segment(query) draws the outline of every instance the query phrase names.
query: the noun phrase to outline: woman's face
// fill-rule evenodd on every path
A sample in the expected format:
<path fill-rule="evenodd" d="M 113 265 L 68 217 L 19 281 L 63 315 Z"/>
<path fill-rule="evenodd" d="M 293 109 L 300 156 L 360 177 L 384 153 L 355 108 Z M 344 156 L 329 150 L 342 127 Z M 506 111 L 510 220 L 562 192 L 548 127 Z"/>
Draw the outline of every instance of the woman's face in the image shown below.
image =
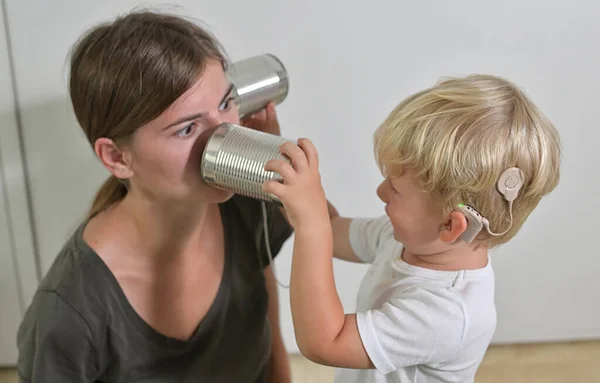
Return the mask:
<path fill-rule="evenodd" d="M 141 192 L 145 197 L 155 201 L 181 203 L 202 201 L 211 203 L 220 203 L 230 198 L 232 193 L 208 186 L 201 178 L 200 165 L 203 151 L 209 137 L 218 125 L 224 122 L 239 124 L 239 115 L 232 97 L 233 88 L 224 71 L 220 62 L 213 60 L 208 62 L 202 77 L 194 86 L 185 93 L 157 118 L 138 129 L 134 134 L 128 147 L 132 172 L 130 179 L 132 191 Z"/>

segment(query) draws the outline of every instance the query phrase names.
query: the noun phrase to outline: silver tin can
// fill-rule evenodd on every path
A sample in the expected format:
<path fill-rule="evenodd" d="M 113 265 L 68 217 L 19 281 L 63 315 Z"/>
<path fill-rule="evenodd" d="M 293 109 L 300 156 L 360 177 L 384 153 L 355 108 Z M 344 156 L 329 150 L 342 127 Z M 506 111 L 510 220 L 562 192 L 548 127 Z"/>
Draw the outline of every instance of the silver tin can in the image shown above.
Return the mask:
<path fill-rule="evenodd" d="M 288 94 L 289 90 L 289 81 L 288 74 L 283 64 L 278 58 L 271 54 L 262 54 L 233 63 L 227 71 L 227 75 L 234 86 L 235 96 L 235 102 L 238 107 L 238 111 L 241 118 L 259 111 L 265 107 L 268 102 L 272 101 L 277 105 L 284 101 Z"/>
<path fill-rule="evenodd" d="M 277 197 L 262 190 L 262 186 L 266 181 L 273 180 L 281 181 L 282 177 L 278 173 L 264 170 L 264 166 L 270 159 L 281 159 L 290 162 L 288 158 L 279 152 L 281 145 L 291 140 L 275 135 L 228 123 L 223 123 L 217 127 L 216 131 L 211 135 L 204 151 L 201 163 L 201 171 L 202 177 L 207 184 L 255 199 L 282 204 Z"/>

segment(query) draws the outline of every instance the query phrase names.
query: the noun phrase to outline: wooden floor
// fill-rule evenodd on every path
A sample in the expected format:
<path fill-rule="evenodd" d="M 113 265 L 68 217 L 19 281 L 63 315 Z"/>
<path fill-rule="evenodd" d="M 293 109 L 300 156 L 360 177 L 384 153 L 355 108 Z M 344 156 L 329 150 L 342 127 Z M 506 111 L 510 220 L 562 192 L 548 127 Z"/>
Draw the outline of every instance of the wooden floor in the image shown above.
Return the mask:
<path fill-rule="evenodd" d="M 476 376 L 475 383 L 600 383 L 600 341 L 594 342 L 568 343 L 538 345 L 496 346 L 490 348 Z M 311 383 L 324 383 L 333 381 L 333 371 L 329 368 L 316 365 L 299 356 L 292 356 L 293 376 L 294 382 Z"/>
<path fill-rule="evenodd" d="M 500 346 L 490 347 L 485 359 L 480 368 L 475 380 L 475 383 L 600 383 L 600 341 L 596 342 L 585 342 L 538 345 Z M 293 383 L 324 383 L 333 382 L 333 369 L 315 364 L 297 355 L 292 355 Z M 0 370 L 0 383 L 17 383 L 16 376 L 14 370 Z"/>

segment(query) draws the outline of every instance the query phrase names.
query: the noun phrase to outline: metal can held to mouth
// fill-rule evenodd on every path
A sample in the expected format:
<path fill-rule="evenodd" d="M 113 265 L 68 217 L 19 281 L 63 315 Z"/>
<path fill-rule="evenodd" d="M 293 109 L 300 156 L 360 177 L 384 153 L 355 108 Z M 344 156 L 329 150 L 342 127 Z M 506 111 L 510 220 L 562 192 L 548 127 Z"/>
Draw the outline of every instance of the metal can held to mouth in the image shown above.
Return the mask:
<path fill-rule="evenodd" d="M 238 112 L 241 118 L 259 111 L 266 106 L 268 102 L 272 101 L 276 104 L 283 102 L 287 96 L 289 91 L 289 79 L 288 74 L 283 64 L 278 58 L 271 54 L 264 54 L 255 56 L 233 63 L 227 71 L 227 75 L 234 86 L 235 96 L 235 102 L 238 107 Z"/>
<path fill-rule="evenodd" d="M 210 137 L 203 154 L 201 165 L 202 177 L 207 184 L 252 198 L 269 202 L 274 202 L 281 205 L 281 201 L 275 196 L 262 190 L 263 183 L 272 180 L 282 181 L 282 177 L 276 172 L 268 171 L 264 169 L 265 164 L 272 159 L 280 159 L 290 162 L 288 157 L 281 154 L 280 147 L 286 142 L 293 142 L 283 137 L 228 123 L 223 123 L 217 127 L 216 131 Z"/>
<path fill-rule="evenodd" d="M 289 140 L 279 136 L 228 123 L 219 125 L 206 144 L 201 163 L 201 176 L 207 184 L 255 199 L 281 204 L 277 197 L 262 190 L 263 184 L 270 180 L 283 180 L 279 174 L 264 169 L 265 164 L 272 159 L 282 159 L 289 162 L 288 158 L 279 152 L 281 145 Z M 258 112 L 271 101 L 278 105 L 286 99 L 289 89 L 289 81 L 287 71 L 279 59 L 270 54 L 262 54 L 233 63 L 226 72 L 235 89 L 235 100 L 240 118 Z"/>

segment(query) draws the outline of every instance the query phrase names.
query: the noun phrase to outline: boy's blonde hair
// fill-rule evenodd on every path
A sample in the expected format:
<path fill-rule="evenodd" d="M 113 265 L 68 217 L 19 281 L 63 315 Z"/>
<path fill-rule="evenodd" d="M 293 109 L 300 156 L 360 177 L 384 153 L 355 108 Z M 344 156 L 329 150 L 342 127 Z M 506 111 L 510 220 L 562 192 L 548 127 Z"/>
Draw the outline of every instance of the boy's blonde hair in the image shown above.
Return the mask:
<path fill-rule="evenodd" d="M 504 79 L 488 75 L 471 75 L 466 77 L 445 80 L 433 87 L 412 95 L 400 103 L 377 130 L 374 137 L 375 152 L 378 165 L 385 177 L 398 177 L 406 167 L 415 169 L 424 188 L 442 203 L 443 213 L 448 214 L 461 203 L 467 204 L 476 209 L 489 220 L 491 231 L 498 233 L 506 230 L 510 222 L 508 204 L 496 188 L 497 179 L 506 168 L 517 166 L 524 172 L 524 184 L 513 204 L 513 225 L 506 234 L 498 237 L 490 236 L 485 229 L 477 236 L 477 241 L 491 247 L 507 242 L 517 233 L 543 196 L 551 192 L 559 183 L 560 141 L 558 133 L 554 126 L 516 86 Z"/>

